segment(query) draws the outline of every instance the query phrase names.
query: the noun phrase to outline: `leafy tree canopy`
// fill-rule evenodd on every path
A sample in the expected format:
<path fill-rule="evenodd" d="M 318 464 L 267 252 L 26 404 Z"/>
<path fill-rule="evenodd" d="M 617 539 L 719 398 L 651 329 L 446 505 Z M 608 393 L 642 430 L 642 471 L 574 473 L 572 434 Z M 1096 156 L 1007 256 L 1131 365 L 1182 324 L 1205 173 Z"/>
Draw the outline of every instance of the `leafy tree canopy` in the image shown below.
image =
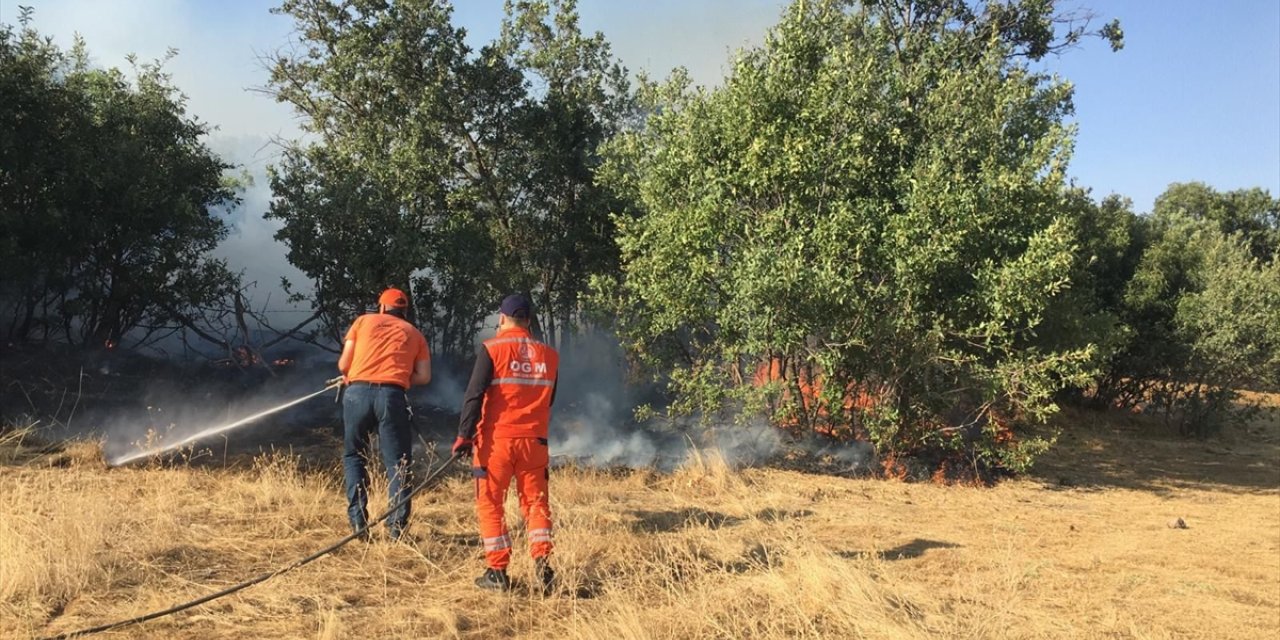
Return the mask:
<path fill-rule="evenodd" d="M 186 113 L 185 99 L 163 70 L 163 61 L 133 65 L 132 73 L 91 67 L 86 44 L 78 39 L 71 51 L 63 51 L 31 27 L 31 12 L 25 9 L 18 28 L 0 25 L 0 150 L 0 268 L 6 273 L 0 293 L 10 340 L 62 340 L 86 346 L 114 342 L 138 328 L 140 341 L 160 329 L 180 325 L 191 308 L 234 290 L 236 280 L 223 263 L 207 256 L 227 232 L 220 212 L 238 203 L 235 183 L 223 176 L 229 167 L 203 144 L 209 127 Z"/>
<path fill-rule="evenodd" d="M 1021 467 L 1047 442 L 1030 437 L 1009 439 L 1008 428 L 1044 419 L 1056 409 L 1051 397 L 1064 383 L 1085 381 L 1095 346 L 1086 342 L 1046 347 L 1037 334 L 1052 303 L 1069 287 L 1076 261 L 1078 210 L 1070 206 L 1064 174 L 1071 147 L 1071 85 L 1033 71 L 1026 62 L 1072 44 L 1089 31 L 1077 24 L 1060 40 L 1052 2 L 994 2 L 975 8 L 964 2 L 852 2 L 794 1 L 761 47 L 740 52 L 722 88 L 694 90 L 680 73 L 664 85 L 645 87 L 651 113 L 643 128 L 618 137 L 608 148 L 608 182 L 639 203 L 642 216 L 618 219 L 624 276 L 615 282 L 600 280 L 602 302 L 617 313 L 631 351 L 670 380 L 677 412 L 765 408 L 776 420 L 866 433 L 882 453 L 963 448 L 990 465 Z M 1119 46 L 1118 26 L 1104 32 Z"/>
<path fill-rule="evenodd" d="M 278 237 L 290 247 L 289 259 L 316 283 L 313 301 L 335 333 L 383 287 L 394 284 L 412 290 L 415 306 L 438 350 L 468 354 L 480 320 L 492 313 L 501 292 L 519 290 L 533 293 L 549 340 L 568 335 L 590 275 L 615 269 L 617 251 L 612 242 L 614 197 L 594 182 L 598 148 L 630 110 L 629 86 L 602 36 L 581 33 L 574 1 L 509 3 L 500 39 L 476 52 L 466 46 L 463 30 L 452 25 L 450 5 L 433 0 L 332 2 L 317 0 L 288 0 L 277 11 L 293 18 L 301 36 L 295 47 L 276 54 L 270 84 L 278 99 L 294 106 L 304 117 L 309 139 L 289 149 L 271 177 L 276 198 L 269 215 L 285 222 Z"/>
<path fill-rule="evenodd" d="M 1201 183 L 1174 183 L 1157 199 L 1152 214 L 1145 217 L 1129 216 L 1129 234 L 1123 267 L 1097 282 L 1096 305 L 1118 320 L 1093 397 L 1102 404 L 1145 409 L 1159 413 L 1184 433 L 1204 436 L 1216 431 L 1223 423 L 1248 417 L 1253 411 L 1239 403 L 1239 389 L 1274 389 L 1280 379 L 1280 343 L 1276 339 L 1280 318 L 1275 301 L 1280 282 L 1276 253 L 1280 243 L 1280 203 L 1261 188 L 1221 193 Z"/>

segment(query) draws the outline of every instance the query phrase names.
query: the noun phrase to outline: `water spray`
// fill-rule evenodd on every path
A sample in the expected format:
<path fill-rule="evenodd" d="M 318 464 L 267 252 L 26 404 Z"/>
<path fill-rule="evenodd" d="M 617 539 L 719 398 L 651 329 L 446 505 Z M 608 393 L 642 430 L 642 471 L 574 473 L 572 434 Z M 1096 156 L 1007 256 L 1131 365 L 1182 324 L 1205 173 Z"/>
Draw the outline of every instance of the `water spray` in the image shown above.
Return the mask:
<path fill-rule="evenodd" d="M 299 404 L 336 388 L 341 388 L 342 384 L 341 377 L 327 381 L 327 386 L 320 390 L 227 424 L 206 429 L 174 442 L 156 446 L 142 451 L 126 454 L 108 462 L 109 466 L 118 466 L 138 459 L 152 456 L 176 449 L 192 442 L 214 435 L 220 434 L 240 427 L 266 416 L 283 410 Z"/>

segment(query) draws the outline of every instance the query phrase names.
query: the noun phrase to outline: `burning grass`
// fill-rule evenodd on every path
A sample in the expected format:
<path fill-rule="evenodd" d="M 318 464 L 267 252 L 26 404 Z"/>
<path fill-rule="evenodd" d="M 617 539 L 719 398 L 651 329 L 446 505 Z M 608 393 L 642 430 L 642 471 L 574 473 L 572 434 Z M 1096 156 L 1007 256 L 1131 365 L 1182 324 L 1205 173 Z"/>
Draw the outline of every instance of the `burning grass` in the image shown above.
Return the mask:
<path fill-rule="evenodd" d="M 478 592 L 469 584 L 482 566 L 470 500 L 474 489 L 461 471 L 416 502 L 409 544 L 356 543 L 307 567 L 193 610 L 106 635 L 131 638 L 552 637 L 580 638 L 761 637 L 975 638 L 980 637 L 1270 637 L 1280 630 L 1280 426 L 1271 420 L 1214 443 L 1179 441 L 1143 431 L 1142 424 L 1079 413 L 1035 476 L 981 488 L 844 478 L 771 468 L 732 470 L 714 450 L 703 450 L 676 473 L 559 468 L 552 479 L 561 591 L 546 599 L 527 588 L 532 562 L 520 554 L 511 570 L 518 587 L 510 596 Z M 285 564 L 346 533 L 336 451 L 326 463 L 275 452 L 245 465 L 105 468 L 96 443 L 78 443 L 53 452 L 9 431 L 0 448 L 0 638 L 62 632 L 160 609 Z M 1183 518 L 1189 529 L 1169 528 L 1173 518 Z"/>

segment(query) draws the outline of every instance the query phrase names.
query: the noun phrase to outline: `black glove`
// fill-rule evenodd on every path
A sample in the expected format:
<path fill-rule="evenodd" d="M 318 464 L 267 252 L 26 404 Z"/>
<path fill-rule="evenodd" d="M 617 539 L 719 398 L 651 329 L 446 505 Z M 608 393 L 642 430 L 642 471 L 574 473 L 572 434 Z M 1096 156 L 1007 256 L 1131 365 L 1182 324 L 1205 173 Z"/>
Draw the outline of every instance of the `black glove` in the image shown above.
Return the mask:
<path fill-rule="evenodd" d="M 471 453 L 473 445 L 473 439 L 460 436 L 458 436 L 452 448 L 452 454 L 456 457 L 460 458 L 469 456 Z"/>

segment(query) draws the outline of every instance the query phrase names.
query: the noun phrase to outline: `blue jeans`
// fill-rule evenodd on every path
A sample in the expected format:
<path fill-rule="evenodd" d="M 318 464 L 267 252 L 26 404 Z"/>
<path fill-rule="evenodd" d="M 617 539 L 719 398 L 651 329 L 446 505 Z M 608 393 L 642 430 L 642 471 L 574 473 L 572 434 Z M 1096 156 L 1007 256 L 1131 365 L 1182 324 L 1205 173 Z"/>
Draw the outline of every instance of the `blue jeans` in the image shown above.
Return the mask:
<path fill-rule="evenodd" d="M 405 391 L 391 386 L 371 386 L 354 382 L 345 389 L 343 402 L 344 432 L 344 448 L 343 463 L 349 518 L 353 527 L 363 527 L 367 521 L 368 476 L 365 465 L 372 431 L 377 428 L 383 463 L 389 478 L 388 506 L 404 500 L 387 521 L 388 530 L 393 538 L 397 538 L 407 525 L 410 513 L 410 503 L 406 500 L 412 488 L 410 473 L 412 454 L 410 418 Z"/>

